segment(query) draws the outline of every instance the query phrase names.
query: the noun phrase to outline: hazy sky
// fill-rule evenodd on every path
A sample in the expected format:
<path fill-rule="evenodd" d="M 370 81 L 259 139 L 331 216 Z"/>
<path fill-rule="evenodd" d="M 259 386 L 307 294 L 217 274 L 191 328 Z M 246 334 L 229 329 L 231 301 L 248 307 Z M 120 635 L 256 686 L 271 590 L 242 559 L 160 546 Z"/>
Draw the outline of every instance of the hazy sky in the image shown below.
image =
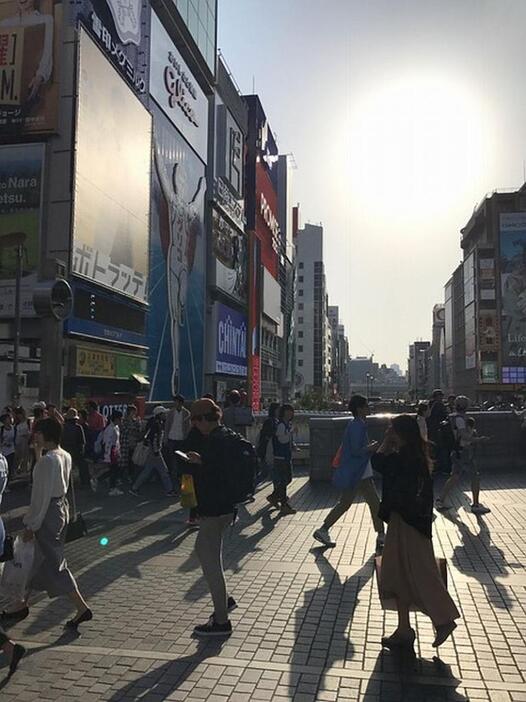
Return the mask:
<path fill-rule="evenodd" d="M 352 356 L 373 354 L 378 362 L 406 364 L 408 343 L 418 338 L 430 339 L 432 305 L 443 300 L 443 286 L 461 258 L 460 230 L 487 191 L 522 185 L 526 145 L 526 0 L 219 0 L 219 45 L 242 91 L 252 93 L 253 79 L 282 152 L 294 152 L 296 162 L 294 199 L 300 203 L 302 222 L 322 222 L 325 233 L 325 258 L 330 304 L 338 304 L 350 339 Z"/>

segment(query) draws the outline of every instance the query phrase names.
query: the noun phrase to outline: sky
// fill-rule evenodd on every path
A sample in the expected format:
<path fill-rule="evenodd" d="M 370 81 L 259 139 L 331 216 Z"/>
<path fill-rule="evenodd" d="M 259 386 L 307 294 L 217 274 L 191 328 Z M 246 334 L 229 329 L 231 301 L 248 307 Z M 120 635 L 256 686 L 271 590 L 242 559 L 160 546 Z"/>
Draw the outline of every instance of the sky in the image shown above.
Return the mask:
<path fill-rule="evenodd" d="M 293 153 L 298 167 L 294 174 L 294 200 L 300 203 L 301 221 L 324 224 L 324 256 L 330 304 L 337 304 L 350 341 L 351 356 L 374 354 L 375 362 L 407 366 L 408 345 L 416 339 L 431 339 L 432 306 L 444 300 L 444 285 L 462 258 L 459 233 L 484 195 L 492 190 L 519 187 L 524 181 L 526 154 L 526 0 L 219 0 L 218 45 L 243 93 L 258 92 L 282 153 Z"/>

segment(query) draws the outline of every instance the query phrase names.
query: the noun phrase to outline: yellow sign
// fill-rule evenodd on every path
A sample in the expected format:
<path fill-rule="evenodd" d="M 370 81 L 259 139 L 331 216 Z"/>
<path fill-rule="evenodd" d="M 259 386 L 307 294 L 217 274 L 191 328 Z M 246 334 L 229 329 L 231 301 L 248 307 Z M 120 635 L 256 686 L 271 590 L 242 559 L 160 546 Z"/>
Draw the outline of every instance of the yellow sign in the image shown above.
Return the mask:
<path fill-rule="evenodd" d="M 76 376 L 114 378 L 116 373 L 115 364 L 116 357 L 114 354 L 102 351 L 89 349 L 82 347 L 77 347 L 76 360 Z"/>

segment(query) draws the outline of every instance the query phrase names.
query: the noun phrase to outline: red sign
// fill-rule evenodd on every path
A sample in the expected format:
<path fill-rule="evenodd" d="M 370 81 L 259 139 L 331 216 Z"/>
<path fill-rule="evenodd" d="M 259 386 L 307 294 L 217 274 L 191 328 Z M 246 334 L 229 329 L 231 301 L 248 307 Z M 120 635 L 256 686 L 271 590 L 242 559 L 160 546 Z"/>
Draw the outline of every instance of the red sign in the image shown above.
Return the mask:
<path fill-rule="evenodd" d="M 261 265 L 261 242 L 252 231 L 249 235 L 250 268 L 249 287 L 249 353 L 248 362 L 249 370 L 248 375 L 250 404 L 253 409 L 258 411 L 260 407 L 261 395 L 261 376 L 260 341 L 261 283 L 262 274 Z"/>
<path fill-rule="evenodd" d="M 256 234 L 261 243 L 261 260 L 264 266 L 273 276 L 277 281 L 278 277 L 278 266 L 279 260 L 278 256 L 280 241 L 280 232 L 277 217 L 278 207 L 276 194 L 269 173 L 259 161 L 256 165 Z"/>

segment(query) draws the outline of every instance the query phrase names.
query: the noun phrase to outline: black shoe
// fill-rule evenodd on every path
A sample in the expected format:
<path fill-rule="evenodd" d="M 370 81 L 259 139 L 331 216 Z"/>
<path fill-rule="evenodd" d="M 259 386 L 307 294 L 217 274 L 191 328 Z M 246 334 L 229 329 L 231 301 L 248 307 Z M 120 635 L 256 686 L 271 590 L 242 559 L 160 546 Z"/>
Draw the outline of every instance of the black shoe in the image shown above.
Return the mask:
<path fill-rule="evenodd" d="M 63 628 L 70 629 L 77 629 L 78 626 L 85 621 L 89 621 L 93 619 L 93 615 L 92 610 L 88 608 L 80 615 L 66 622 Z"/>
<path fill-rule="evenodd" d="M 14 674 L 20 661 L 25 654 L 27 650 L 22 646 L 18 644 L 15 644 L 13 650 L 12 657 L 9 666 L 9 677 Z"/>
<path fill-rule="evenodd" d="M 194 629 L 194 635 L 206 637 L 209 636 L 230 636 L 232 633 L 232 626 L 230 620 L 223 624 L 217 624 L 213 615 L 206 624 L 197 626 Z"/>
<path fill-rule="evenodd" d="M 3 623 L 15 623 L 24 620 L 29 615 L 29 611 L 28 606 L 19 610 L 13 612 L 9 612 L 3 611 L 0 616 L 0 621 Z"/>

